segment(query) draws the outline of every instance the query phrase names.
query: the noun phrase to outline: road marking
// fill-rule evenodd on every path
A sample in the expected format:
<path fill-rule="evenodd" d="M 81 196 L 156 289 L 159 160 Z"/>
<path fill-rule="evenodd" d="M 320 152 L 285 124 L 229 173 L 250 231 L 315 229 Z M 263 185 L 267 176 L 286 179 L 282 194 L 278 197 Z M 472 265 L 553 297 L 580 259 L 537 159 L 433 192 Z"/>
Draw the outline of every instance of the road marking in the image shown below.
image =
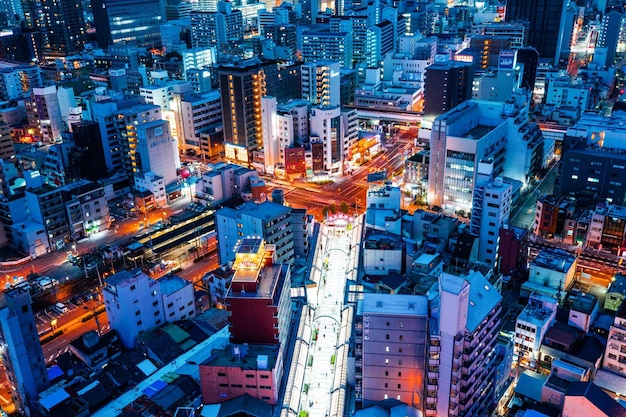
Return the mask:
<path fill-rule="evenodd" d="M 1 400 L 6 404 L 10 404 L 10 400 L 9 402 L 4 396 L 0 395 L 0 400 Z"/>

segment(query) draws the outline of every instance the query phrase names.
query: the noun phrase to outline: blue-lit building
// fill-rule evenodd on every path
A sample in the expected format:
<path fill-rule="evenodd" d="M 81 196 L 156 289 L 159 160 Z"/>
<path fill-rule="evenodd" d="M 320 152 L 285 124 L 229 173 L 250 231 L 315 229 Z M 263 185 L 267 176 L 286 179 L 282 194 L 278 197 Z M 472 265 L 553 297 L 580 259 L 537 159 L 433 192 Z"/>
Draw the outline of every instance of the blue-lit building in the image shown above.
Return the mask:
<path fill-rule="evenodd" d="M 121 0 L 92 0 L 92 8 L 98 46 L 105 49 L 111 44 L 122 41 L 136 41 L 138 45 L 150 47 L 159 46 L 161 42 L 160 31 L 160 25 L 165 22 L 164 15 L 163 2 L 159 0 L 135 0 L 131 1 Z"/>
<path fill-rule="evenodd" d="M 268 201 L 261 203 L 247 202 L 236 209 L 225 207 L 216 212 L 216 230 L 218 235 L 219 253 L 219 264 L 227 264 L 235 261 L 235 250 L 239 241 L 245 238 L 257 236 L 263 238 L 266 244 L 275 246 L 275 258 L 277 263 L 292 263 L 294 255 L 293 233 L 291 221 L 291 208 Z"/>

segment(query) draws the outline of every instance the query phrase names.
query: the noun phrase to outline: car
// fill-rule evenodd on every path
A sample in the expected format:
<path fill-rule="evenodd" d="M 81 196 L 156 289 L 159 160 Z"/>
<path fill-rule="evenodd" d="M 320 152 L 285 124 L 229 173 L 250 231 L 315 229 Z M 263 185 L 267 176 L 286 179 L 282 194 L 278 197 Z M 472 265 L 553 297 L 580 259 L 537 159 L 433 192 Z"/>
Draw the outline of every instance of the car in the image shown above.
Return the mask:
<path fill-rule="evenodd" d="M 54 305 L 53 310 L 60 314 L 68 313 L 69 309 L 64 303 L 58 302 Z"/>

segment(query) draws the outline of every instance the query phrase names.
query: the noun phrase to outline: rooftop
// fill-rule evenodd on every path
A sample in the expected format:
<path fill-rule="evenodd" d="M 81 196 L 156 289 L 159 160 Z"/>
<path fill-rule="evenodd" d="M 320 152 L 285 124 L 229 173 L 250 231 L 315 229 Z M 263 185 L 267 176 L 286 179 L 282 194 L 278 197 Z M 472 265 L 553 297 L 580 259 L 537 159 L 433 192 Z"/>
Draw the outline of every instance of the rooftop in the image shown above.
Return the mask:
<path fill-rule="evenodd" d="M 278 346 L 254 345 L 244 345 L 232 344 L 225 346 L 225 349 L 212 350 L 211 355 L 202 365 L 207 366 L 217 366 L 234 367 L 251 370 L 270 370 L 274 369 L 279 350 Z"/>
<path fill-rule="evenodd" d="M 547 321 L 551 320 L 555 312 L 550 309 L 531 305 L 527 305 L 522 311 L 519 315 L 517 319 L 519 321 L 533 324 L 538 327 L 542 327 Z"/>
<path fill-rule="evenodd" d="M 532 263 L 532 265 L 560 272 L 568 272 L 576 260 L 576 256 L 572 255 L 565 251 L 560 249 L 542 249 Z"/>
<path fill-rule="evenodd" d="M 192 284 L 191 282 L 184 279 L 178 276 L 172 274 L 168 274 L 161 277 L 158 281 L 161 289 L 161 293 L 165 295 L 169 295 L 173 294 L 183 288 Z"/>
<path fill-rule="evenodd" d="M 149 278 L 141 269 L 137 268 L 138 269 L 126 270 L 122 270 L 107 278 L 105 282 L 107 286 L 121 286 L 123 287 L 129 285 L 131 281 L 134 281 L 142 277 Z"/>
<path fill-rule="evenodd" d="M 417 295 L 387 294 L 368 293 L 364 295 L 363 304 L 363 314 L 371 313 L 385 315 L 401 315 L 428 316 L 428 300 L 426 296 Z"/>
<path fill-rule="evenodd" d="M 287 274 L 289 269 L 289 264 L 276 264 L 263 266 L 260 270 L 252 269 L 238 269 L 234 275 L 228 297 L 266 298 L 272 297 L 276 290 L 277 283 L 283 274 Z M 235 284 L 238 282 L 252 282 L 257 281 L 256 292 L 252 292 L 237 288 Z"/>
<path fill-rule="evenodd" d="M 470 284 L 470 289 L 468 313 L 466 328 L 472 333 L 485 318 L 500 302 L 503 299 L 499 293 L 479 271 L 471 271 L 468 275 L 464 277 Z"/>
<path fill-rule="evenodd" d="M 590 382 L 572 382 L 565 394 L 567 402 L 567 397 L 584 397 L 606 415 L 613 417 L 626 417 L 626 409 L 596 385 Z"/>
<path fill-rule="evenodd" d="M 272 220 L 285 214 L 289 214 L 291 209 L 288 207 L 268 201 L 261 203 L 257 203 L 250 201 L 243 204 L 235 209 L 227 207 L 218 210 L 217 214 L 226 217 L 237 218 L 242 212 L 249 216 L 257 218 L 267 222 Z"/>

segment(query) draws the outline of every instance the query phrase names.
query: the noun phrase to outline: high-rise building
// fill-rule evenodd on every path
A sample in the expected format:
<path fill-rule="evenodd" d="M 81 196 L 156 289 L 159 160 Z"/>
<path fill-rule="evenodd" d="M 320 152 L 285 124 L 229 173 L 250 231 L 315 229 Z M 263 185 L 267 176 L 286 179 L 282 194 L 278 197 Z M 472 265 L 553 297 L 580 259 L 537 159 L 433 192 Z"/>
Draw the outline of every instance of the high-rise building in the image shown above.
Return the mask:
<path fill-rule="evenodd" d="M 622 13 L 614 10 L 603 16 L 602 21 L 602 25 L 596 48 L 605 48 L 605 54 L 604 52 L 605 60 L 601 64 L 608 67 L 612 66 L 614 60 L 617 47 L 618 39 L 623 17 Z"/>
<path fill-rule="evenodd" d="M 502 226 L 508 223 L 512 205 L 513 188 L 521 187 L 521 183 L 516 187 L 507 179 L 500 177 L 494 178 L 488 175 L 479 174 L 476 178 L 476 183 L 473 196 L 470 226 L 470 234 L 479 237 L 479 247 L 478 260 L 487 264 L 493 268 L 497 267 L 499 248 L 499 231 Z"/>
<path fill-rule="evenodd" d="M 363 301 L 362 322 L 363 332 L 361 349 L 357 348 L 357 352 L 362 352 L 360 379 L 361 384 L 360 395 L 363 407 L 367 407 L 374 403 L 392 398 L 422 410 L 425 404 L 425 378 L 427 366 L 427 358 L 429 330 L 429 317 L 428 300 L 426 296 L 417 295 L 365 294 Z M 359 386 L 357 382 L 357 393 Z"/>
<path fill-rule="evenodd" d="M 83 121 L 83 122 L 72 124 L 74 140 L 76 146 L 75 159 L 74 161 L 79 171 L 79 176 L 94 181 L 107 177 L 108 173 L 99 124 L 91 121 Z"/>
<path fill-rule="evenodd" d="M 314 105 L 318 105 L 324 107 L 340 105 L 340 63 L 335 61 L 327 61 L 321 60 L 316 62 L 303 64 L 301 68 L 302 92 L 302 98 L 309 101 Z"/>
<path fill-rule="evenodd" d="M 130 154 L 134 174 L 143 174 L 151 172 L 161 177 L 166 186 L 176 182 L 177 178 L 177 169 L 180 168 L 180 162 L 178 149 L 176 141 L 171 136 L 167 121 L 163 120 L 157 120 L 137 126 L 136 136 L 129 136 Z"/>
<path fill-rule="evenodd" d="M 29 416 L 37 399 L 37 395 L 49 386 L 48 374 L 40 342 L 34 315 L 32 310 L 30 293 L 21 287 L 4 293 L 0 302 L 0 341 L 1 347 L 0 356 L 8 377 L 8 381 L 17 410 L 25 411 Z"/>
<path fill-rule="evenodd" d="M 541 57 L 549 58 L 553 60 L 558 58 L 562 36 L 561 35 L 561 22 L 563 11 L 568 0 L 508 0 L 506 7 L 506 22 L 513 22 L 521 21 L 528 23 L 527 40 L 527 45 L 536 48 Z"/>
<path fill-rule="evenodd" d="M 272 71 L 275 67 L 275 63 L 265 63 L 255 59 L 250 59 L 239 63 L 220 66 L 218 71 L 224 132 L 224 141 L 226 157 L 233 160 L 248 163 L 252 163 L 252 152 L 262 148 L 263 132 L 261 113 L 261 98 L 267 94 L 267 70 Z"/>
<path fill-rule="evenodd" d="M 25 22 L 27 28 L 38 30 L 35 37 L 36 56 L 40 58 L 51 59 L 58 57 L 64 57 L 75 53 L 82 52 L 84 46 L 86 29 L 83 13 L 82 1 L 78 0 L 57 1 L 53 0 L 22 0 Z"/>
<path fill-rule="evenodd" d="M 455 61 L 447 61 L 442 63 L 437 62 L 426 69 L 424 85 L 424 116 L 434 118 L 457 106 L 466 100 L 471 99 L 475 64 Z"/>
<path fill-rule="evenodd" d="M 61 138 L 61 134 L 63 130 L 63 122 L 62 113 L 59 101 L 59 95 L 56 86 L 53 85 L 42 88 L 33 88 L 33 105 L 32 109 L 37 118 L 34 122 L 35 127 L 39 130 L 42 142 L 55 142 Z"/>
<path fill-rule="evenodd" d="M 329 27 L 331 32 L 346 32 L 352 34 L 353 56 L 353 65 L 367 62 L 367 48 L 368 26 L 368 16 L 365 14 L 358 14 L 360 15 L 348 16 L 339 15 L 330 17 L 329 22 Z"/>
<path fill-rule="evenodd" d="M 349 32 L 332 32 L 310 31 L 305 31 L 302 35 L 302 58 L 304 62 L 331 61 L 335 61 L 339 62 L 342 68 L 352 68 L 353 64 L 353 45 L 352 34 Z"/>
<path fill-rule="evenodd" d="M 430 364 L 426 382 L 427 397 L 425 414 L 429 416 L 474 415 L 492 405 L 494 401 L 494 382 L 496 367 L 496 346 L 499 333 L 502 296 L 480 272 L 473 271 L 468 275 L 461 277 L 444 273 L 439 278 L 439 296 L 438 329 L 431 329 L 430 355 L 439 358 L 435 366 Z M 435 402 L 431 401 L 429 397 L 435 397 Z"/>
<path fill-rule="evenodd" d="M 94 19 L 94 25 L 96 29 L 96 37 L 99 47 L 107 49 L 111 44 L 123 41 L 134 41 L 140 46 L 153 47 L 160 46 L 160 26 L 164 21 L 164 2 L 160 0 L 138 0 L 134 1 L 118 0 L 92 0 L 92 8 Z"/>
<path fill-rule="evenodd" d="M 231 3 L 219 1 L 217 11 L 193 11 L 190 13 L 191 25 L 191 44 L 193 48 L 200 47 L 215 47 L 219 49 L 230 43 L 242 41 L 243 37 L 243 16 L 241 10 L 233 10 Z"/>
<path fill-rule="evenodd" d="M 539 60 L 539 54 L 535 48 L 529 47 L 518 49 L 516 56 L 518 64 L 523 64 L 523 73 L 521 85 L 524 88 L 528 89 L 531 93 L 534 91 L 537 68 Z"/>
<path fill-rule="evenodd" d="M 486 123 L 484 118 L 479 115 L 493 112 L 492 104 L 488 102 L 471 102 L 465 102 L 435 119 L 432 125 L 430 144 L 431 149 L 429 169 L 428 201 L 431 206 L 438 206 L 451 211 L 464 210 L 467 214 L 471 210 L 474 188 L 476 184 L 481 161 L 489 161 L 491 173 L 494 177 L 502 176 L 504 172 L 508 126 L 510 121 L 497 119 L 494 124 Z"/>

